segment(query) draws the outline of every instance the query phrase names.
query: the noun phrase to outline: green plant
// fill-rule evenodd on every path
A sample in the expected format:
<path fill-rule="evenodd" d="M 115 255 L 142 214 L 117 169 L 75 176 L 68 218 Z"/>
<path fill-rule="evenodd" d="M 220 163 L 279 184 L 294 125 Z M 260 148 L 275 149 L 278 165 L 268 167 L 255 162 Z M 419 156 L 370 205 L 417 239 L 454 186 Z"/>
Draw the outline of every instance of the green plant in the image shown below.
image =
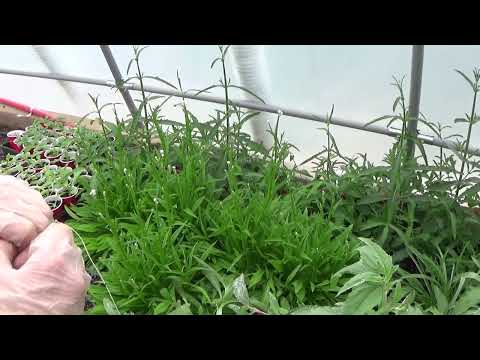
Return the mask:
<path fill-rule="evenodd" d="M 393 265 L 391 257 L 378 245 L 367 239 L 360 239 L 365 245 L 359 248 L 360 258 L 358 262 L 347 267 L 339 271 L 334 277 L 340 276 L 346 273 L 355 275 L 345 283 L 338 292 L 337 297 L 348 291 L 350 291 L 346 299 L 341 305 L 342 313 L 359 315 L 364 314 L 389 314 L 393 312 L 399 313 L 407 310 L 413 299 L 414 295 L 401 285 L 401 281 L 393 278 L 398 270 L 398 265 Z"/>
<path fill-rule="evenodd" d="M 478 312 L 480 301 L 480 276 L 478 272 L 470 271 L 461 271 L 466 265 L 462 263 L 462 254 L 458 255 L 453 254 L 447 258 L 447 253 L 443 253 L 441 249 L 437 247 L 438 253 L 433 257 L 421 253 L 413 247 L 409 249 L 410 255 L 414 262 L 420 274 L 416 276 L 403 272 L 404 278 L 409 287 L 415 291 L 417 299 L 421 302 L 427 311 L 434 314 L 453 315 L 460 315 Z M 470 264 L 474 265 L 475 258 Z"/>
<path fill-rule="evenodd" d="M 463 152 L 460 157 L 461 159 L 461 166 L 458 181 L 458 183 L 455 194 L 455 200 L 459 197 L 460 190 L 464 187 L 462 180 L 464 179 L 464 175 L 465 165 L 470 163 L 471 155 L 468 154 L 473 125 L 479 121 L 480 119 L 476 114 L 476 107 L 477 95 L 480 90 L 480 69 L 474 69 L 473 73 L 474 79 L 472 80 L 466 76 L 462 71 L 456 70 L 468 83 L 471 87 L 473 92 L 472 108 L 470 114 L 465 114 L 465 118 L 461 118 L 455 119 L 455 123 L 461 122 L 465 122 L 468 124 L 468 128 L 467 135 L 464 142 L 460 144 Z"/>
<path fill-rule="evenodd" d="M 270 314 L 420 314 L 438 312 L 438 305 L 431 302 L 432 294 L 421 284 L 430 276 L 449 300 L 449 313 L 461 302 L 455 313 L 478 312 L 474 279 L 468 278 L 455 299 L 436 275 L 418 269 L 409 252 L 413 246 L 425 257 L 436 257 L 436 248 L 442 248 L 446 265 L 457 259 L 462 268 L 460 274 L 472 273 L 470 258 L 478 252 L 480 222 L 472 212 L 459 205 L 454 195 L 458 182 L 455 159 L 442 147 L 437 161 L 428 159 L 421 140 L 416 141 L 421 156 L 413 159 L 406 155 L 407 123 L 412 120 L 404 97 L 402 80 L 394 83 L 399 95 L 392 108 L 395 114 L 377 119 L 402 124 L 397 141 L 385 157 L 385 166 L 373 166 L 362 153 L 350 158 L 341 154 L 330 131 L 333 108 L 322 131 L 326 133 L 327 146 L 308 160 L 316 161 L 316 176 L 306 183 L 298 178 L 299 172 L 296 165 L 292 169 L 285 165 L 295 148 L 279 133 L 280 112 L 274 127 L 269 130 L 274 142 L 270 150 L 255 142 L 241 129 L 256 113 L 244 111 L 231 103 L 229 91 L 232 87 L 225 71 L 225 57 L 228 47 L 220 47 L 220 55 L 211 65 L 221 62 L 223 80 L 197 93 L 217 87 L 222 88 L 227 99 L 225 107 L 203 122 L 188 110 L 185 100 L 178 104 L 183 112 L 183 123 L 162 117 L 162 107 L 170 98 L 151 97 L 142 90 L 138 111 L 126 122 L 118 118 L 114 104 L 100 104 L 98 98 L 92 97 L 103 130 L 98 134 L 79 128 L 74 136 L 81 166 L 88 166 L 89 178 L 75 177 L 86 188 L 79 206 L 66 210 L 73 218 L 68 222 L 78 233 L 90 261 L 102 275 L 102 282 L 93 285 L 89 293 L 95 304 L 90 313 L 135 314 L 248 314 L 252 312 Z M 126 81 L 138 80 L 142 89 L 144 80 L 139 61 L 142 49 L 135 48 L 129 67 L 135 66 L 137 74 Z M 419 121 L 447 140 L 455 135 L 444 134 L 445 127 L 436 127 L 422 115 Z M 472 206 L 479 205 L 474 186 L 469 185 L 462 194 Z M 113 106 L 116 123 L 103 122 L 102 109 Z M 177 72 L 178 88 L 162 79 L 155 79 L 186 94 Z M 468 172 L 477 165 L 470 160 L 464 177 L 473 182 Z M 362 244 L 357 261 L 358 237 Z M 459 282 L 449 284 L 457 290 Z"/>

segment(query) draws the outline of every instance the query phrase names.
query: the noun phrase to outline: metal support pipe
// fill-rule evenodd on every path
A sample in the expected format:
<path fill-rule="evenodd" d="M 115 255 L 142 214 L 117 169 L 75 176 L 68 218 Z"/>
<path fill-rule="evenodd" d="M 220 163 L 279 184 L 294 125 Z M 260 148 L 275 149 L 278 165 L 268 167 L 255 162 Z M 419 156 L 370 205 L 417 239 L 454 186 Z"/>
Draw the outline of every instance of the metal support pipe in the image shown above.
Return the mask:
<path fill-rule="evenodd" d="M 420 102 L 422 81 L 422 76 L 424 52 L 424 45 L 413 45 L 412 52 L 410 86 L 409 101 L 409 118 L 407 130 L 409 137 L 407 140 L 407 153 L 408 157 L 413 158 L 415 153 L 415 140 L 417 137 L 417 129 L 419 113 Z"/>
<path fill-rule="evenodd" d="M 270 113 L 277 114 L 280 110 L 284 116 L 289 116 L 317 122 L 326 123 L 327 120 L 325 116 L 267 104 L 235 100 L 230 100 L 231 103 L 238 107 Z M 101 80 L 62 74 L 53 74 L 37 72 L 30 72 L 0 68 L 0 73 L 6 74 L 50 79 L 76 82 L 109 87 L 117 87 L 114 81 Z M 395 137 L 399 136 L 399 130 L 392 128 L 386 128 L 376 125 L 372 125 L 366 126 L 362 123 L 335 117 L 331 119 L 330 124 Z M 144 86 L 144 91 L 163 95 L 186 98 L 201 101 L 221 104 L 225 105 L 225 99 L 223 98 L 206 95 L 194 95 L 184 92 L 151 86 Z M 425 144 L 457 150 L 458 146 L 455 142 L 440 139 L 429 135 L 419 134 L 418 137 L 422 139 Z M 130 90 L 141 91 L 141 85 L 131 84 L 124 84 L 123 87 Z M 468 152 L 473 155 L 480 156 L 480 149 L 469 146 Z"/>
<path fill-rule="evenodd" d="M 137 109 L 131 96 L 127 89 L 123 88 L 123 79 L 114 57 L 109 46 L 107 45 L 99 45 L 102 51 L 112 74 L 116 82 L 116 86 L 119 90 L 133 118 L 137 111 Z M 144 124 L 140 123 L 141 127 Z"/>

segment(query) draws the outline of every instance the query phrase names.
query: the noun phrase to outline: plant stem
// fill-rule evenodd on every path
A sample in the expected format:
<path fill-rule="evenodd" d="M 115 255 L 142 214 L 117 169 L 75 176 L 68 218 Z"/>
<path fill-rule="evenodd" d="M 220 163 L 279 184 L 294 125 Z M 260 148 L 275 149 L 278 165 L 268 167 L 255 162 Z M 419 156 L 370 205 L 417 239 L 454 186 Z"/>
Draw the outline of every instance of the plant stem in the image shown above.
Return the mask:
<path fill-rule="evenodd" d="M 456 202 L 458 199 L 460 189 L 462 180 L 463 180 L 463 172 L 465 167 L 466 159 L 468 152 L 473 124 L 474 124 L 475 111 L 477 95 L 477 91 L 475 91 L 470 118 L 468 130 L 467 137 L 463 154 L 462 163 L 456 192 L 455 197 Z"/>
<path fill-rule="evenodd" d="M 143 82 L 143 78 L 141 74 L 139 65 L 137 59 L 136 63 L 138 72 L 138 76 L 140 84 L 143 102 L 145 121 L 145 127 L 147 134 L 149 142 L 150 142 L 150 138 L 149 133 L 150 129 L 149 128 L 148 120 L 147 103 L 145 94 L 144 89 Z"/>
<path fill-rule="evenodd" d="M 226 143 L 228 149 L 229 143 L 229 130 L 230 126 L 229 119 L 229 105 L 228 88 L 226 72 L 224 56 L 224 54 L 222 54 L 222 59 L 221 57 L 222 63 L 223 74 L 224 80 L 224 86 L 226 102 L 226 114 L 225 112 L 226 118 Z"/>

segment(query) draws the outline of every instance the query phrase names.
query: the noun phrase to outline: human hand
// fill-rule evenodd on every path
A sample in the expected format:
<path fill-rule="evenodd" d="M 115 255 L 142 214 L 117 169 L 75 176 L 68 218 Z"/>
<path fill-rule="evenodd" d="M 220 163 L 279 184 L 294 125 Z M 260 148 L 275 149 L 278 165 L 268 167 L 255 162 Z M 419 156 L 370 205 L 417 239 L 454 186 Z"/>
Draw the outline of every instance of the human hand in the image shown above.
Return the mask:
<path fill-rule="evenodd" d="M 0 239 L 12 243 L 19 253 L 27 248 L 29 243 L 41 233 L 53 220 L 53 214 L 49 207 L 40 194 L 40 193 L 30 188 L 26 182 L 11 176 L 0 175 Z"/>
<path fill-rule="evenodd" d="M 71 315 L 82 314 L 84 309 L 86 292 L 90 282 L 90 277 L 86 272 L 80 249 L 74 245 L 72 230 L 67 226 L 59 223 L 53 223 L 31 242 L 25 262 L 19 269 L 15 269 L 13 263 L 17 251 L 11 242 L 0 241 L 0 314 Z"/>

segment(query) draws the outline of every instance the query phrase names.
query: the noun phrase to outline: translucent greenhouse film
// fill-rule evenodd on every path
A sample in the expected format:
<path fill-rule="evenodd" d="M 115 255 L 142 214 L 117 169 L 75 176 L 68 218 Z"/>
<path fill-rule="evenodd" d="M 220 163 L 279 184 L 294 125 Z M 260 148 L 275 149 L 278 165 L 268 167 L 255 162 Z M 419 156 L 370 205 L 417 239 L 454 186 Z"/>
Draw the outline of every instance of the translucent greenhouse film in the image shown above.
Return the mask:
<path fill-rule="evenodd" d="M 392 84 L 392 76 L 405 77 L 405 87 L 408 93 L 410 72 L 411 46 L 272 46 L 259 46 L 260 69 L 254 74 L 261 76 L 269 104 L 287 107 L 325 116 L 335 106 L 334 116 L 364 123 L 389 112 L 397 93 Z M 421 101 L 421 112 L 432 121 L 452 125 L 453 119 L 468 108 L 468 88 L 464 87 L 454 70 L 470 71 L 480 57 L 480 46 L 425 46 Z M 81 116 L 95 109 L 88 94 L 99 96 L 100 103 L 123 102 L 120 94 L 109 88 L 70 82 L 64 84 L 51 80 L 0 74 L 1 97 L 47 110 Z M 113 80 L 111 72 L 98 45 L 73 46 L 4 46 L 0 47 L 2 55 L 0 68 L 44 72 L 53 72 L 106 80 Z M 217 53 L 217 47 L 204 45 L 173 46 L 151 46 L 144 52 L 141 60 L 142 72 L 146 75 L 157 76 L 176 84 L 178 71 L 184 89 L 202 89 L 217 83 L 222 74 L 218 68 L 209 68 Z M 347 154 L 366 153 L 371 161 L 379 162 L 393 140 L 385 136 L 335 126 L 331 128 L 339 145 Z M 320 125 L 304 119 L 285 117 L 279 126 L 289 140 L 299 148 L 298 159 L 304 159 L 318 151 L 326 141 L 317 129 Z M 128 64 L 133 55 L 132 47 L 114 45 L 111 49 L 123 77 L 128 79 L 127 70 Z M 208 120 L 208 116 L 218 105 L 198 101 L 186 100 L 199 119 Z M 229 76 L 233 83 L 240 84 L 235 61 L 231 55 L 227 62 Z M 164 108 L 165 116 L 173 120 L 181 118 L 181 111 L 170 102 Z M 474 129 L 473 144 L 480 143 L 480 129 Z M 125 116 L 129 112 L 125 106 L 118 106 L 119 115 Z M 222 89 L 213 89 L 210 94 L 222 96 Z M 428 134 L 432 133 L 420 124 L 418 128 Z M 245 97 L 243 92 L 234 92 L 232 96 Z M 159 85 L 154 80 L 145 80 L 146 84 Z M 461 128 L 461 124 L 454 124 L 453 132 Z M 111 113 L 104 117 L 112 122 L 113 117 Z M 133 91 L 133 97 L 139 99 L 139 93 Z"/>
<path fill-rule="evenodd" d="M 480 46 L 367 45 L 335 46 L 273 45 L 155 45 L 151 46 L 95 45 L 0 45 L 0 272 L 23 268 L 32 269 L 32 277 L 0 277 L 0 313 L 67 314 L 237 314 L 242 315 L 369 314 L 480 314 L 480 133 L 478 107 L 480 88 Z M 16 300 L 26 299 L 21 307 Z"/>

